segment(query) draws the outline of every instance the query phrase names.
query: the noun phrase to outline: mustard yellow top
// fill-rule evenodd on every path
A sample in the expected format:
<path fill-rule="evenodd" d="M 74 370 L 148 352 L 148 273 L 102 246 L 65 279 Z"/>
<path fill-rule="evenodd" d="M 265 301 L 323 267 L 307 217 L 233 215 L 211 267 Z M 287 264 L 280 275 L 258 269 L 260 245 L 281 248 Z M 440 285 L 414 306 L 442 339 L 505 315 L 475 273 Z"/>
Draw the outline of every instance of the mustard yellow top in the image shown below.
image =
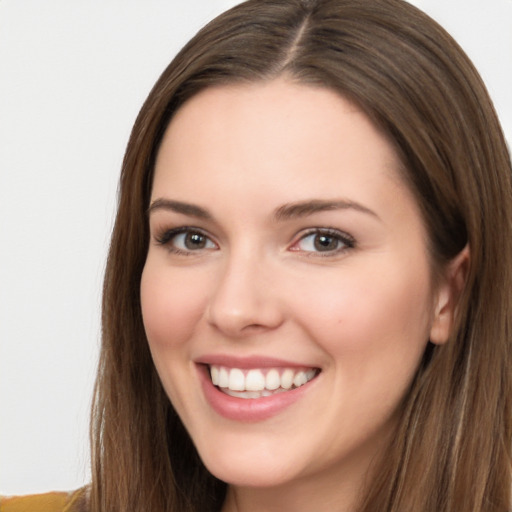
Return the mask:
<path fill-rule="evenodd" d="M 85 487 L 72 492 L 52 492 L 48 493 L 24 496 L 0 497 L 0 512 L 87 512 L 86 502 L 87 498 L 87 492 Z"/>

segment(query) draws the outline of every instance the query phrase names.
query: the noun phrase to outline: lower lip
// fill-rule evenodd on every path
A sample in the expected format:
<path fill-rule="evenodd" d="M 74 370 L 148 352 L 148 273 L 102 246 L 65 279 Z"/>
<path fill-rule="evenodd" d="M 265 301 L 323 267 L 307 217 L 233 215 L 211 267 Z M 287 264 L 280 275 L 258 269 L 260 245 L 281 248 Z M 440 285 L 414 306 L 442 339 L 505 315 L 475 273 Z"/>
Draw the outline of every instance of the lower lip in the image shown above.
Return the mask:
<path fill-rule="evenodd" d="M 254 399 L 246 399 L 229 396 L 218 389 L 211 381 L 208 369 L 205 365 L 199 365 L 199 372 L 203 391 L 207 400 L 212 408 L 220 415 L 228 419 L 243 422 L 256 422 L 268 419 L 280 413 L 303 397 L 315 380 L 316 378 L 300 387 L 289 391 L 277 393 L 271 396 Z"/>

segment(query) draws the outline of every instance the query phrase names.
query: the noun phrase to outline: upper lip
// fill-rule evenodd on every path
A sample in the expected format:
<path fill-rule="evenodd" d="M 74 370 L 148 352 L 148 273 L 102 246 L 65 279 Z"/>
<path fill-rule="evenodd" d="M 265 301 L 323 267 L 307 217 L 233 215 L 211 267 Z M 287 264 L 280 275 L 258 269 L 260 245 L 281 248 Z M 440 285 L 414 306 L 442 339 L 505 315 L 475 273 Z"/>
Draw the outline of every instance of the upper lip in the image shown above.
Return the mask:
<path fill-rule="evenodd" d="M 211 354 L 198 357 L 194 362 L 198 364 L 224 366 L 224 367 L 244 369 L 259 368 L 273 368 L 277 367 L 296 368 L 317 368 L 317 366 L 302 362 L 291 361 L 283 359 L 258 355 L 247 356 L 243 357 L 224 354 Z"/>

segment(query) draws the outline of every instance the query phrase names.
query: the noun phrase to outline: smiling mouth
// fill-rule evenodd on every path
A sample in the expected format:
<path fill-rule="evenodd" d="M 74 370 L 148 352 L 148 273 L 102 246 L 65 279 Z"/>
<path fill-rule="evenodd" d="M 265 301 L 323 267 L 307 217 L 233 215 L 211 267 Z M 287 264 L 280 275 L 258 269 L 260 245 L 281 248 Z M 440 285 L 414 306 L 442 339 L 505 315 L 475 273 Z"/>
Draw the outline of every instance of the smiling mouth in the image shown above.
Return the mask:
<path fill-rule="evenodd" d="M 248 369 L 233 368 L 216 365 L 209 365 L 209 372 L 212 383 L 222 392 L 230 396 L 245 399 L 254 399 L 271 396 L 275 394 L 286 392 L 300 387 L 306 384 L 315 378 L 321 371 L 317 368 L 282 368 Z"/>

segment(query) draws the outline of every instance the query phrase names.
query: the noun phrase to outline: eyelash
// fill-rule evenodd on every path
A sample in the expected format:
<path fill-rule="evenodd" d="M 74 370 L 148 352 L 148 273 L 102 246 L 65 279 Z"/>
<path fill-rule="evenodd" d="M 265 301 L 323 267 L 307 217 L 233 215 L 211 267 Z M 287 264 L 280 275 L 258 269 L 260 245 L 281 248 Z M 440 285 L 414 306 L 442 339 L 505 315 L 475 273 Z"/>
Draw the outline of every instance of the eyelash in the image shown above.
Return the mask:
<path fill-rule="evenodd" d="M 322 236 L 333 240 L 343 246 L 330 250 L 323 251 L 321 250 L 309 250 L 303 251 L 307 256 L 314 256 L 327 257 L 343 253 L 355 247 L 355 239 L 347 233 L 331 228 L 315 228 L 302 233 L 297 241 L 292 244 L 290 250 L 296 252 L 301 251 L 297 246 L 308 238 L 314 236 Z M 164 246 L 171 252 L 175 254 L 189 256 L 195 252 L 201 250 L 212 250 L 212 247 L 200 247 L 197 249 L 180 249 L 171 243 L 180 235 L 198 235 L 204 239 L 206 244 L 210 243 L 217 247 L 217 244 L 204 232 L 200 229 L 194 227 L 185 226 L 164 231 L 161 235 L 155 236 L 155 240 L 159 245 Z"/>

